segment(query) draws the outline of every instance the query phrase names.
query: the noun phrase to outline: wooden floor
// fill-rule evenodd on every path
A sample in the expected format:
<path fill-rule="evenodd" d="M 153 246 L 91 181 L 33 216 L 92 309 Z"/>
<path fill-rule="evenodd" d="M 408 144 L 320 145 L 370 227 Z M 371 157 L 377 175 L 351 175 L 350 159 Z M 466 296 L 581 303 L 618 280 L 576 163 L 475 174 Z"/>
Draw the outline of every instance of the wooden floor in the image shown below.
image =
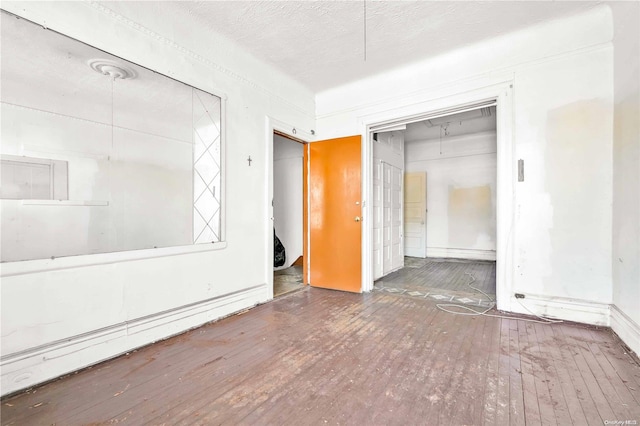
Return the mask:
<path fill-rule="evenodd" d="M 302 265 L 294 265 L 288 268 L 274 271 L 274 297 L 278 297 L 285 294 L 302 289 L 304 287 Z"/>
<path fill-rule="evenodd" d="M 2 424 L 30 425 L 121 424 L 248 424 L 351 424 L 355 425 L 480 424 L 584 424 L 603 425 L 605 421 L 640 421 L 640 368 L 609 329 L 566 324 L 543 325 L 521 320 L 451 315 L 437 309 L 433 300 L 379 292 L 361 295 L 307 288 L 250 310 L 83 371 L 2 402 Z"/>
<path fill-rule="evenodd" d="M 484 307 L 493 306 L 496 292 L 496 261 L 429 258 L 419 258 L 405 257 L 405 267 L 381 278 L 375 282 L 374 290 L 392 293 L 400 293 L 412 296 L 432 299 L 442 302 L 453 302 Z"/>

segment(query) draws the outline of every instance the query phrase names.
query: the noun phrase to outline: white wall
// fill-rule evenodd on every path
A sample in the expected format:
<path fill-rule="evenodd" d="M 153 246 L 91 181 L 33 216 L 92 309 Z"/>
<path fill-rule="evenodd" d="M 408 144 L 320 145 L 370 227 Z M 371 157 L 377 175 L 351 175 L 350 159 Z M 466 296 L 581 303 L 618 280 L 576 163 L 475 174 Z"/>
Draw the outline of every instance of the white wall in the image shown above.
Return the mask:
<path fill-rule="evenodd" d="M 427 257 L 453 257 L 473 259 L 488 259 L 495 260 L 496 242 L 496 132 L 484 132 L 452 137 L 444 137 L 441 144 L 439 139 L 406 142 L 406 172 L 427 172 Z"/>
<path fill-rule="evenodd" d="M 188 20 L 139 16 L 136 22 L 112 12 L 102 4 L 79 2 L 32 3 L 3 1 L 2 8 L 104 50 L 212 93 L 226 96 L 226 243 L 209 247 L 189 246 L 178 249 L 162 249 L 7 263 L 2 264 L 1 306 L 2 310 L 2 393 L 6 394 L 94 363 L 269 299 L 271 290 L 266 284 L 271 259 L 267 259 L 267 242 L 272 240 L 272 228 L 267 226 L 266 143 L 272 136 L 264 130 L 267 115 L 302 130 L 314 128 L 314 99 L 311 93 L 276 70 L 250 57 L 225 40 L 208 36 L 205 43 Z M 249 167 L 247 159 L 250 155 L 253 161 Z"/>
<path fill-rule="evenodd" d="M 273 208 L 276 233 L 283 244 L 286 252 L 286 260 L 284 265 L 277 269 L 281 269 L 291 266 L 303 253 L 303 145 L 299 143 L 278 135 L 274 135 L 274 167 L 273 171 L 274 187 Z"/>
<path fill-rule="evenodd" d="M 506 217 L 503 223 L 506 244 L 501 248 L 514 259 L 503 276 L 509 293 L 525 293 L 527 307 L 537 312 L 591 323 L 608 324 L 609 306 L 612 300 L 611 269 L 611 244 L 613 77 L 612 23 L 610 9 L 600 7 L 583 14 L 547 23 L 499 38 L 486 41 L 421 62 L 318 94 L 316 98 L 318 117 L 317 128 L 320 139 L 363 132 L 363 124 L 379 117 L 387 119 L 417 112 L 417 105 L 446 105 L 448 99 L 463 98 L 465 93 L 484 92 L 497 85 L 512 84 L 513 90 L 505 94 L 504 103 L 497 111 L 512 110 L 514 117 L 509 123 L 512 133 L 513 157 L 507 159 L 507 167 L 515 171 L 518 158 L 525 160 L 525 182 L 516 182 L 516 173 L 511 176 L 515 191 L 505 194 L 505 201 L 514 205 L 514 219 Z M 513 311 L 528 312 L 511 296 L 504 306 Z"/>
<path fill-rule="evenodd" d="M 612 312 L 612 327 L 629 345 L 636 353 L 640 354 L 640 112 L 640 4 L 636 2 L 614 2 L 612 6 L 615 29 L 614 42 L 614 101 L 613 184 L 613 301 L 615 306 Z"/>
<path fill-rule="evenodd" d="M 372 154 L 375 163 L 382 161 L 387 163 L 392 166 L 402 170 L 404 169 L 404 153 L 405 151 L 404 130 L 396 130 L 398 131 L 384 132 L 377 133 L 377 141 L 374 141 L 372 145 Z"/>

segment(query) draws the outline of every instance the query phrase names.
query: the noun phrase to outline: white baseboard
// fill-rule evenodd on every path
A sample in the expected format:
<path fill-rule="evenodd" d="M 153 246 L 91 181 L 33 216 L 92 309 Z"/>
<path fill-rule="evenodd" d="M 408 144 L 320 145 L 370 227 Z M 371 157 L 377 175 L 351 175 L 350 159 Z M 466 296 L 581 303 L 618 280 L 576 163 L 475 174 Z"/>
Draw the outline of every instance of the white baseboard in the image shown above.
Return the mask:
<path fill-rule="evenodd" d="M 0 360 L 1 381 L 0 396 L 13 393 L 112 358 L 146 345 L 172 336 L 263 302 L 270 298 L 266 283 L 249 288 L 129 321 L 25 350 L 3 356 Z"/>
<path fill-rule="evenodd" d="M 461 249 L 457 248 L 447 248 L 427 247 L 427 257 L 442 258 L 457 258 L 464 259 L 485 260 L 496 261 L 496 251 L 494 250 Z"/>
<path fill-rule="evenodd" d="M 526 297 L 523 299 L 516 299 L 513 295 L 510 301 L 510 311 L 523 314 L 530 315 L 534 314 L 539 316 L 601 326 L 609 326 L 610 312 L 610 304 L 563 297 L 546 296 L 523 293 Z"/>
<path fill-rule="evenodd" d="M 611 305 L 611 328 L 624 342 L 630 349 L 634 351 L 636 355 L 640 355 L 640 325 L 633 320 L 615 305 Z"/>

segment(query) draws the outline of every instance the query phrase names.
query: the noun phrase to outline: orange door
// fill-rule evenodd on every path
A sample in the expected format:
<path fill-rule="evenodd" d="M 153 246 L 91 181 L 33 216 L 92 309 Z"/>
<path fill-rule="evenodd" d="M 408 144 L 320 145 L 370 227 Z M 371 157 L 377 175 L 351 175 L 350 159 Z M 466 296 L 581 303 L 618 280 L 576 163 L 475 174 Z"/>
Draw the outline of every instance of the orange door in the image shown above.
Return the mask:
<path fill-rule="evenodd" d="M 308 144 L 309 226 L 309 273 L 311 286 L 354 292 L 361 292 L 361 237 L 362 233 L 361 166 L 361 136 L 352 136 L 316 142 Z"/>

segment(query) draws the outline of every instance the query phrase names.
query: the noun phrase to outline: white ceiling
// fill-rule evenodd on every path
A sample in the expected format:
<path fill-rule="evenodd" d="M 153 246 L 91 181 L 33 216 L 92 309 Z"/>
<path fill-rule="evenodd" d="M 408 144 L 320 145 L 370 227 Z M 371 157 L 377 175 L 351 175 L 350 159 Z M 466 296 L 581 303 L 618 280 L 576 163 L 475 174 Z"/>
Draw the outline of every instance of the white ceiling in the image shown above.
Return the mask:
<path fill-rule="evenodd" d="M 493 106 L 450 115 L 433 119 L 407 124 L 404 136 L 405 142 L 433 140 L 440 138 L 454 137 L 469 134 L 484 132 L 496 132 L 496 108 Z"/>
<path fill-rule="evenodd" d="M 600 2 L 562 1 L 385 1 L 366 0 L 366 63 L 364 59 L 364 12 L 365 0 L 351 1 L 250 1 L 104 2 L 105 6 L 144 25 L 166 27 L 169 35 L 176 21 L 188 22 L 192 36 L 206 40 L 207 34 L 218 33 L 233 41 L 250 54 L 278 68 L 313 91 L 317 92 L 385 71 L 398 66 L 414 62 L 551 19 L 584 11 L 595 6 Z"/>

